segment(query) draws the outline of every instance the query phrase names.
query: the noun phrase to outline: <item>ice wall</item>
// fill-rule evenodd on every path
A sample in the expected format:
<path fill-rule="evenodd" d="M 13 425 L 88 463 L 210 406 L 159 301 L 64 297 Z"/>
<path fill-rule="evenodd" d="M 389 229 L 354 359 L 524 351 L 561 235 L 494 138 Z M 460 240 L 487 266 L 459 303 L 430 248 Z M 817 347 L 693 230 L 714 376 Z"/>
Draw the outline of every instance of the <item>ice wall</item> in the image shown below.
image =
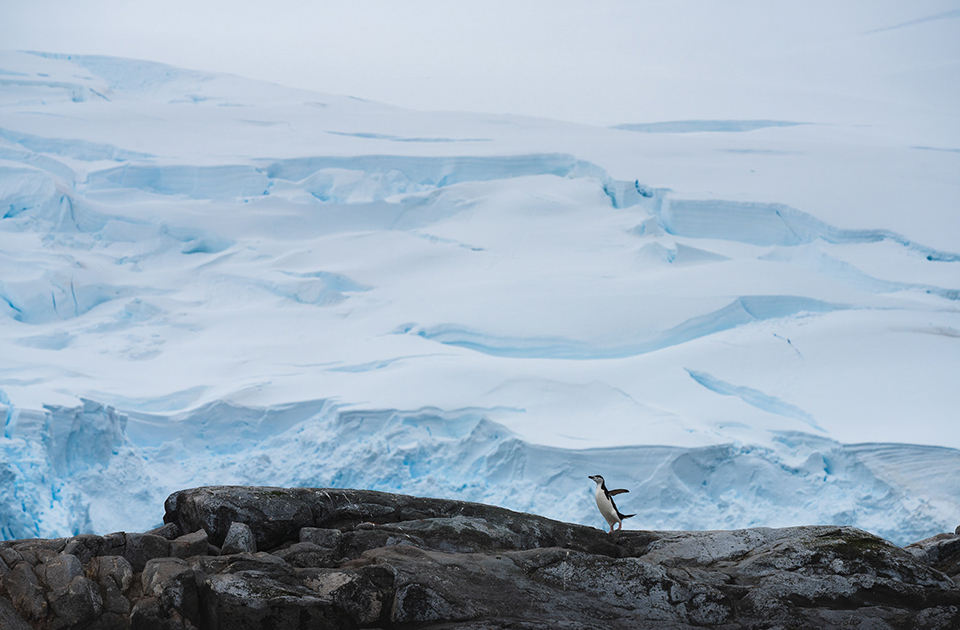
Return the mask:
<path fill-rule="evenodd" d="M 88 400 L 78 408 L 49 408 L 44 413 L 6 422 L 5 452 L 18 455 L 5 461 L 2 476 L 9 489 L 0 504 L 4 538 L 147 529 L 159 524 L 163 497 L 178 488 L 216 484 L 264 484 L 282 486 L 363 488 L 491 503 L 567 521 L 602 526 L 585 473 L 602 470 L 611 483 L 631 490 L 618 498 L 622 510 L 637 513 L 630 525 L 646 529 L 718 529 L 815 523 L 849 522 L 903 545 L 946 529 L 960 517 L 955 498 L 960 483 L 952 473 L 960 463 L 955 450 L 870 444 L 846 445 L 807 434 L 783 433 L 768 447 L 721 445 L 702 448 L 643 446 L 577 450 L 542 447 L 525 442 L 503 426 L 484 418 L 484 410 L 344 411 L 328 401 L 312 401 L 270 410 L 218 405 L 175 417 L 140 414 L 130 417 Z"/>

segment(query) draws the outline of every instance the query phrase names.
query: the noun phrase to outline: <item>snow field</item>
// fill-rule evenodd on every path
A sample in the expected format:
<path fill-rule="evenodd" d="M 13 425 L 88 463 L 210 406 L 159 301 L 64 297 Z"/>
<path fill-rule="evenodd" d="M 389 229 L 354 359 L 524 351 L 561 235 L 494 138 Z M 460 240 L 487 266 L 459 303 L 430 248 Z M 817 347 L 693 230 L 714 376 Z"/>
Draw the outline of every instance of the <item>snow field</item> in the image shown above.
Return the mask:
<path fill-rule="evenodd" d="M 597 522 L 587 475 L 599 473 L 630 491 L 623 509 L 639 514 L 628 525 L 646 528 L 719 528 L 828 522 L 859 525 L 903 544 L 956 526 L 960 391 L 952 382 L 960 363 L 960 226 L 944 210 L 956 197 L 955 152 L 927 150 L 922 132 L 870 134 L 854 125 L 766 119 L 694 120 L 606 129 L 516 117 L 427 114 L 143 62 L 108 58 L 5 53 L 0 56 L 0 380 L 0 476 L 11 490 L 0 504 L 0 526 L 4 538 L 151 527 L 165 494 L 179 487 L 219 483 L 350 486 L 480 500 L 585 523 Z"/>

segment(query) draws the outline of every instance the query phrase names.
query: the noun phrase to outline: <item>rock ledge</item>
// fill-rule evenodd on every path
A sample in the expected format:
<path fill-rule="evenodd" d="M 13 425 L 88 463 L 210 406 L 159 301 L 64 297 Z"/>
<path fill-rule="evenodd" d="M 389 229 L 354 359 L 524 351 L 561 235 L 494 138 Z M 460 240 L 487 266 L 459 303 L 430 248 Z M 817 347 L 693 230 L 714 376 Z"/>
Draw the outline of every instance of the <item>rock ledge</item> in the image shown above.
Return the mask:
<path fill-rule="evenodd" d="M 456 630 L 557 628 L 610 630 L 639 628 L 744 630 L 784 628 L 959 629 L 960 621 L 960 534 L 942 534 L 902 549 L 867 532 L 849 527 L 820 526 L 705 532 L 624 532 L 615 539 L 601 530 L 480 504 L 358 490 L 245 487 L 204 487 L 176 492 L 165 501 L 164 526 L 150 532 L 0 542 L 0 627 L 4 630 L 49 629 L 134 630 L 423 628 Z"/>

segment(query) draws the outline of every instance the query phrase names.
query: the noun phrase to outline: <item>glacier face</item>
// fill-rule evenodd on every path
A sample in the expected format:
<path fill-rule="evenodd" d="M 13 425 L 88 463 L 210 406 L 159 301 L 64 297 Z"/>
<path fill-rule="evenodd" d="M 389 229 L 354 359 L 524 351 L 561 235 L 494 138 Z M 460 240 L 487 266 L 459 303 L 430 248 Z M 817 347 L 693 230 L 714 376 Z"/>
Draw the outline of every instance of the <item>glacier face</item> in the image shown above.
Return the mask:
<path fill-rule="evenodd" d="M 628 525 L 646 528 L 718 528 L 815 523 L 855 524 L 905 544 L 960 522 L 958 391 L 953 381 L 960 365 L 960 235 L 943 215 L 959 187 L 953 152 L 918 151 L 928 138 L 865 134 L 861 128 L 766 120 L 692 121 L 602 129 L 531 119 L 417 112 L 149 63 L 98 57 L 5 53 L 0 55 L 0 387 L 0 478 L 9 490 L 0 501 L 0 531 L 5 538 L 151 527 L 164 496 L 182 486 L 228 483 L 357 487 L 479 500 L 584 523 L 597 522 L 587 475 L 597 473 L 630 490 L 623 507 L 639 514 Z M 929 201 L 909 225 L 890 218 L 901 198 L 877 199 L 865 186 L 883 177 Z M 824 175 L 823 165 L 845 162 L 851 150 L 877 172 L 852 184 L 843 168 Z M 907 180 L 889 154 L 930 164 L 925 176 Z M 852 186 L 871 202 L 837 209 L 834 192 Z"/>
<path fill-rule="evenodd" d="M 855 523 L 903 545 L 948 527 L 956 518 L 956 498 L 960 485 L 954 472 L 960 463 L 960 451 L 940 447 L 878 444 L 845 445 L 805 433 L 781 432 L 767 446 L 723 444 L 696 448 L 644 445 L 573 450 L 531 444 L 486 417 L 486 410 L 348 411 L 329 401 L 314 401 L 262 409 L 215 402 L 183 415 L 122 414 L 86 399 L 76 408 L 50 407 L 41 414 L 24 414 L 7 425 L 3 479 L 10 491 L 0 506 L 4 538 L 49 537 L 89 531 L 144 530 L 159 525 L 157 506 L 176 489 L 201 485 L 240 484 L 297 487 L 355 487 L 491 503 L 574 522 L 597 524 L 596 508 L 584 485 L 582 472 L 599 468 L 631 490 L 620 502 L 638 513 L 631 526 L 646 529 L 716 529 L 815 523 Z"/>

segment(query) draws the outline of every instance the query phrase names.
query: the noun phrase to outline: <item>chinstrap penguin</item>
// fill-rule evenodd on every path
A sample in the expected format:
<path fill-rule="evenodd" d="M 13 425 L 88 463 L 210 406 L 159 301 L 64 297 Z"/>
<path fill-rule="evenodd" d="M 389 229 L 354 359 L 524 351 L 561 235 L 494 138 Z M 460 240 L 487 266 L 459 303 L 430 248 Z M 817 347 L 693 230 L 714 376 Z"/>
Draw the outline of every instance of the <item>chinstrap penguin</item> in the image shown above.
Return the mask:
<path fill-rule="evenodd" d="M 598 508 L 605 519 L 610 526 L 610 533 L 614 534 L 614 525 L 618 526 L 616 531 L 622 530 L 622 521 L 635 515 L 631 514 L 625 515 L 620 513 L 613 499 L 614 495 L 629 492 L 625 489 L 608 490 L 605 486 L 604 478 L 600 474 L 587 477 L 596 482 L 595 498 Z"/>

